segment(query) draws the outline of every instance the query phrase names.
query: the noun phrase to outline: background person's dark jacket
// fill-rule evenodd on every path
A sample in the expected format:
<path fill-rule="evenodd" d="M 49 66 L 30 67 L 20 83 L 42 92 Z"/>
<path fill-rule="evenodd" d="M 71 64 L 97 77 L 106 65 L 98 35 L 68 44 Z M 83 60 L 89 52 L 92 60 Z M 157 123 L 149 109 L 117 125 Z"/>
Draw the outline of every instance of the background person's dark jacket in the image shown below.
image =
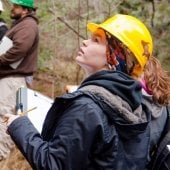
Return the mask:
<path fill-rule="evenodd" d="M 156 147 L 158 146 L 159 140 L 160 140 L 162 135 L 164 131 L 164 130 L 167 120 L 168 113 L 167 112 L 166 106 L 161 106 L 157 104 L 156 105 L 154 101 L 153 103 L 152 95 L 148 95 L 143 89 L 143 102 L 147 107 L 149 111 L 151 114 L 151 123 L 149 124 L 150 128 L 150 144 L 149 151 L 150 149 L 150 154 L 148 154 L 148 162 L 150 165 L 151 154 L 153 157 L 153 152 Z M 148 168 L 148 170 L 150 169 L 152 168 Z"/>
<path fill-rule="evenodd" d="M 1 17 L 0 20 L 0 42 L 1 40 L 5 34 L 7 32 L 8 28 L 5 22 Z"/>
<path fill-rule="evenodd" d="M 144 170 L 146 165 L 149 143 L 149 132 L 148 121 L 151 114 L 143 112 L 141 102 L 142 100 L 141 88 L 137 81 L 134 80 L 122 73 L 111 71 L 101 71 L 87 78 L 82 84 L 79 90 L 71 94 L 67 94 L 61 97 L 56 98 L 55 102 L 49 111 L 44 124 L 42 134 L 40 135 L 31 123 L 27 117 L 21 117 L 15 120 L 8 128 L 9 133 L 16 144 L 30 163 L 33 169 L 44 170 L 106 170 Z M 144 105 L 143 109 L 146 109 Z"/>

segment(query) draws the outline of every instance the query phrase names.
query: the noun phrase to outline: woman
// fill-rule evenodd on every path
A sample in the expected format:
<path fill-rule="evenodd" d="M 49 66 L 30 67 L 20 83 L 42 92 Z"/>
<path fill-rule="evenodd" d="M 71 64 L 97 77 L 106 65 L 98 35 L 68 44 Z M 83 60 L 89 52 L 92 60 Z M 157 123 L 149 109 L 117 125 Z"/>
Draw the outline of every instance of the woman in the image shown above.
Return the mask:
<path fill-rule="evenodd" d="M 43 170 L 44 169 L 54 169 L 67 170 L 71 169 L 78 170 L 86 169 L 129 170 L 136 169 L 141 170 L 145 169 L 147 163 L 148 151 L 150 147 L 150 129 L 148 125 L 150 121 L 151 113 L 149 105 L 149 100 L 143 100 L 142 95 L 142 85 L 146 91 L 146 98 L 153 97 L 155 103 L 166 105 L 169 101 L 169 86 L 163 87 L 167 90 L 166 94 L 161 88 L 156 96 L 153 89 L 153 85 L 150 81 L 149 74 L 147 74 L 149 63 L 152 62 L 152 48 L 153 48 L 151 35 L 145 25 L 140 21 L 132 16 L 117 14 L 99 25 L 92 23 L 87 25 L 88 29 L 92 32 L 91 38 L 83 41 L 83 45 L 80 49 L 76 58 L 76 62 L 84 69 L 87 74 L 87 78 L 82 82 L 78 90 L 72 93 L 65 94 L 64 96 L 56 98 L 53 105 L 48 113 L 43 126 L 42 134 L 39 134 L 25 115 L 21 117 L 12 115 L 6 115 L 7 120 L 8 132 L 18 147 L 29 162 L 33 169 Z M 170 80 L 162 75 L 161 80 Z M 146 70 L 146 75 L 143 71 Z M 140 84 L 141 77 L 143 78 Z M 162 108 L 165 106 L 158 106 Z"/>

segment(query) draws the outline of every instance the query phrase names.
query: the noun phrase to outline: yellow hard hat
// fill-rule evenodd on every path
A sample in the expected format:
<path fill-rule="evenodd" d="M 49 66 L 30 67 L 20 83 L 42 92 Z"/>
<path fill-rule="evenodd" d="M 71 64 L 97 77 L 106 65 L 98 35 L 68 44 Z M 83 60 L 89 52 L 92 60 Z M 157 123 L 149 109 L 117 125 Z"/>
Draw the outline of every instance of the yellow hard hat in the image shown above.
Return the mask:
<path fill-rule="evenodd" d="M 117 14 L 100 24 L 90 23 L 87 24 L 87 28 L 92 32 L 95 32 L 98 28 L 102 28 L 103 29 L 118 39 L 133 53 L 137 60 L 139 64 L 135 69 L 136 74 L 139 75 L 143 72 L 143 69 L 150 56 L 152 55 L 153 48 L 153 44 L 151 35 L 144 23 L 143 23 L 138 19 L 132 16 L 128 15 L 121 14 Z"/>

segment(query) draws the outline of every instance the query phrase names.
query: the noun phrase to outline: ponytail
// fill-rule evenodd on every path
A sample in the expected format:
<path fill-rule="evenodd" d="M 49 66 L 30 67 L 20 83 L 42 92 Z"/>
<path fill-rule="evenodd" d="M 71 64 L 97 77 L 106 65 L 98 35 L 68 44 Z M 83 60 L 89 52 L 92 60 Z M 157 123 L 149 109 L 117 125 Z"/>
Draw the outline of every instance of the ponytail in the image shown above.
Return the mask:
<path fill-rule="evenodd" d="M 170 102 L 170 77 L 169 77 L 167 72 L 162 68 L 160 63 L 155 57 L 151 57 L 145 67 L 144 72 L 144 78 L 147 85 L 149 89 L 152 93 L 154 102 L 160 105 L 168 105 Z"/>

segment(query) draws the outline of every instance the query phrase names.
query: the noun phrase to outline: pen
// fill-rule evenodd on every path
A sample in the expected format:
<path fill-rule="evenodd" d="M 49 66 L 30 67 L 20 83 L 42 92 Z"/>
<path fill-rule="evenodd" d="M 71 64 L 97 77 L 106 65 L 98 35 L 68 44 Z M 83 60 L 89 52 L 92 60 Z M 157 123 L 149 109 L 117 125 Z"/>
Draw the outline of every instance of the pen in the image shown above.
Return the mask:
<path fill-rule="evenodd" d="M 18 115 L 24 115 L 29 112 L 36 109 L 38 107 L 34 107 L 28 110 L 23 112 L 19 109 L 17 112 Z"/>
<path fill-rule="evenodd" d="M 21 112 L 20 108 L 17 112 L 17 115 L 21 115 L 19 116 L 24 115 L 29 112 L 36 109 L 38 107 L 34 107 L 24 112 Z M 6 123 L 8 120 L 8 118 L 4 119 L 5 120 L 1 122 L 3 123 Z"/>

